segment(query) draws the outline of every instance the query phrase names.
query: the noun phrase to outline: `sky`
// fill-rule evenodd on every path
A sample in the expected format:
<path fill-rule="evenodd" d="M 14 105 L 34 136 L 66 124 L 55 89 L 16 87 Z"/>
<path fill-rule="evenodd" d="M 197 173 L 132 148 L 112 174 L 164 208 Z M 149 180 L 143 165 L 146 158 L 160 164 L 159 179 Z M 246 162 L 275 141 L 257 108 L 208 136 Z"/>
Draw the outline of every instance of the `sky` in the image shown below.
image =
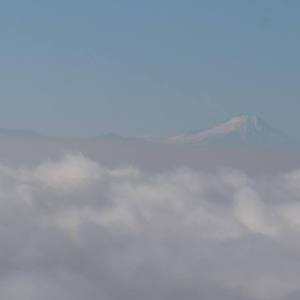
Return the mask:
<path fill-rule="evenodd" d="M 0 127 L 30 129 L 51 135 L 83 136 L 96 135 L 108 132 L 116 132 L 126 135 L 162 135 L 205 128 L 238 114 L 257 114 L 274 126 L 282 129 L 292 135 L 300 137 L 298 114 L 300 108 L 299 89 L 300 62 L 298 58 L 300 47 L 299 0 L 193 0 L 179 1 L 155 0 L 149 1 L 127 0 L 64 0 L 40 1 L 2 0 L 0 6 Z"/>

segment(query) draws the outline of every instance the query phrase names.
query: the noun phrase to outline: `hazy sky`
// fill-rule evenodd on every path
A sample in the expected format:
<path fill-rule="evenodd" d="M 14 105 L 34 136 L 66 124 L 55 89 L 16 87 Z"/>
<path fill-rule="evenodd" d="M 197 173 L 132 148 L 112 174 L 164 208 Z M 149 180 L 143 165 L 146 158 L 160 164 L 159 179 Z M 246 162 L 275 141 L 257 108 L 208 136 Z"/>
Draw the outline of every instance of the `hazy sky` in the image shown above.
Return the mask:
<path fill-rule="evenodd" d="M 184 0 L 154 0 L 150 1 L 130 0 L 62 0 L 42 1 L 2 0 L 0 6 L 0 35 L 1 39 L 0 56 L 0 127 L 29 128 L 50 134 L 77 135 L 91 135 L 114 131 L 124 134 L 163 134 L 202 128 L 240 113 L 258 114 L 276 127 L 281 128 L 291 134 L 300 136 L 299 108 L 300 44 L 299 40 L 300 28 L 299 14 L 300 2 L 295 0 Z"/>

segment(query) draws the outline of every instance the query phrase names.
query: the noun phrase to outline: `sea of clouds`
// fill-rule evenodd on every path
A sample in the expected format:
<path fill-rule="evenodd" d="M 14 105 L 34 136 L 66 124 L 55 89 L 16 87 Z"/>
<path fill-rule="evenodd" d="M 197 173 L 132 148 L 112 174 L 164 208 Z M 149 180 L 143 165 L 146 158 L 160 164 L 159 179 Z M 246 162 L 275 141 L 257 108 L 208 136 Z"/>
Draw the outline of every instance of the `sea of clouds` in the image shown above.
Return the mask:
<path fill-rule="evenodd" d="M 283 174 L 265 175 L 257 177 L 249 176 L 240 170 L 222 169 L 211 173 L 185 168 L 156 173 L 130 167 L 108 168 L 80 154 L 69 154 L 58 160 L 48 160 L 33 167 L 0 166 L 0 299 L 11 300 L 70 300 L 156 300 L 160 299 L 173 300 L 217 300 L 291 300 L 300 298 L 300 169 Z"/>

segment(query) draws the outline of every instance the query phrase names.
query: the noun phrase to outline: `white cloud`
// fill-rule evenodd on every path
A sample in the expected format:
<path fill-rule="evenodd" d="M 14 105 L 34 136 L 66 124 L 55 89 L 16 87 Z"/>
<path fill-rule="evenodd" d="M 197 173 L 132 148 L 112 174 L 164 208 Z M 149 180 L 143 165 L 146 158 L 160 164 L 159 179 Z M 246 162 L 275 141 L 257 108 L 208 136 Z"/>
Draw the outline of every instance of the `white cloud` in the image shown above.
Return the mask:
<path fill-rule="evenodd" d="M 81 187 L 86 184 L 89 184 L 91 181 L 99 179 L 101 176 L 101 170 L 98 164 L 94 162 L 89 160 L 81 155 L 66 155 L 65 159 L 58 162 L 48 161 L 38 166 L 34 171 L 32 175 L 35 180 L 39 181 L 43 184 L 49 186 L 50 188 L 62 190 L 76 189 Z"/>
<path fill-rule="evenodd" d="M 48 161 L 32 168 L 17 168 L 0 166 L 0 298 L 13 300 L 22 299 L 102 299 L 106 300 L 123 299 L 224 299 L 285 300 L 298 299 L 300 294 L 300 221 L 300 191 L 297 185 L 299 171 L 262 178 L 253 178 L 238 170 L 223 170 L 211 174 L 185 168 L 158 174 L 152 174 L 130 167 L 109 169 L 81 155 L 68 155 L 60 161 Z"/>

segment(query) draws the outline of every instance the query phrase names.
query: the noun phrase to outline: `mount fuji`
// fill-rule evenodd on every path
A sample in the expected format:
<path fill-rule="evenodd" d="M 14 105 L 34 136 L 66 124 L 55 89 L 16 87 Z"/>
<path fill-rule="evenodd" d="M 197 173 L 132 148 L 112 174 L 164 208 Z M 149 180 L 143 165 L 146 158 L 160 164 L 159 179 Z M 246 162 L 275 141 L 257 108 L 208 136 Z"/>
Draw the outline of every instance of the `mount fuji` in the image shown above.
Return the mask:
<path fill-rule="evenodd" d="M 217 143 L 224 144 L 261 144 L 259 145 L 268 144 L 282 144 L 289 143 L 293 141 L 289 136 L 280 130 L 272 127 L 259 117 L 258 116 L 240 115 L 233 118 L 225 122 L 208 129 L 169 137 L 165 138 L 165 142 L 169 144 L 213 144 Z"/>

